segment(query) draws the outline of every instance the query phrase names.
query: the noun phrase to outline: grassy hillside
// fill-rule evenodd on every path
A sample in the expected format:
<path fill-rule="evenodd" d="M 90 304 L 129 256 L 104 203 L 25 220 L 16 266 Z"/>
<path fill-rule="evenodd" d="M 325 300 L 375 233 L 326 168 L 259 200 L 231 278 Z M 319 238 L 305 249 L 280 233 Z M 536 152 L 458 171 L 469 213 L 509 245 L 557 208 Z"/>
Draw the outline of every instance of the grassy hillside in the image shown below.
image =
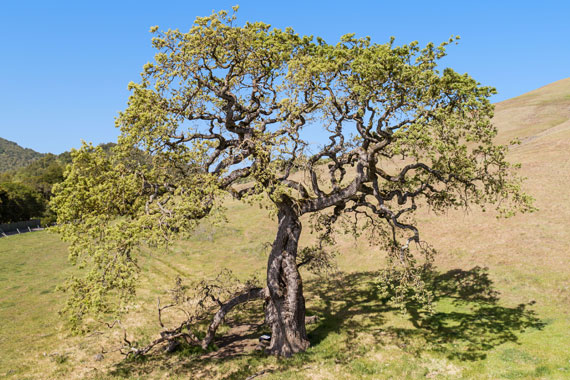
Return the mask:
<path fill-rule="evenodd" d="M 260 308 L 245 309 L 230 316 L 224 329 L 227 338 L 217 340 L 218 351 L 203 353 L 186 350 L 171 354 L 158 353 L 140 362 L 119 362 L 120 354 L 106 351 L 101 362 L 94 357 L 103 349 L 110 351 L 122 337 L 122 329 L 104 330 L 86 337 L 70 337 L 55 313 L 62 303 L 62 295 L 53 290 L 72 269 L 65 264 L 65 246 L 47 232 L 20 235 L 0 239 L 0 354 L 0 374 L 12 379 L 79 378 L 224 378 L 243 379 L 259 372 L 262 379 L 381 379 L 570 379 L 570 231 L 570 159 L 570 78 L 498 104 L 495 119 L 503 142 L 519 136 L 523 143 L 513 148 L 509 159 L 521 163 L 527 191 L 535 197 L 539 212 L 498 221 L 491 213 L 456 211 L 437 217 L 427 212 L 419 215 L 423 236 L 438 249 L 438 269 L 429 282 L 437 297 L 435 314 L 427 314 L 409 301 L 406 314 L 378 297 L 376 270 L 384 264 L 379 251 L 349 239 L 339 242 L 338 273 L 324 279 L 304 273 L 308 313 L 320 316 L 319 323 L 308 326 L 312 346 L 307 352 L 284 361 L 253 352 L 258 337 L 264 330 Z M 204 225 L 191 240 L 177 243 L 170 252 L 146 251 L 142 259 L 143 281 L 139 303 L 123 322 L 129 337 L 147 341 L 157 336 L 156 302 L 172 286 L 174 276 L 193 279 L 214 276 L 223 266 L 245 278 L 256 273 L 263 277 L 268 245 L 275 231 L 275 222 L 261 209 L 231 201 L 227 203 L 229 220 L 224 229 Z M 176 313 L 165 315 L 166 325 L 172 325 L 183 316 Z M 309 239 L 307 227 L 303 239 Z"/>
<path fill-rule="evenodd" d="M 532 139 L 538 138 L 547 134 L 568 131 L 570 120 L 570 78 L 566 78 L 522 95 L 496 104 L 494 122 L 500 131 L 498 141 L 507 142 L 516 137 L 528 142 Z"/>
<path fill-rule="evenodd" d="M 40 153 L 28 148 L 23 148 L 16 143 L 2 138 L 0 138 L 0 173 L 26 166 L 35 160 L 42 157 L 44 154 Z"/>

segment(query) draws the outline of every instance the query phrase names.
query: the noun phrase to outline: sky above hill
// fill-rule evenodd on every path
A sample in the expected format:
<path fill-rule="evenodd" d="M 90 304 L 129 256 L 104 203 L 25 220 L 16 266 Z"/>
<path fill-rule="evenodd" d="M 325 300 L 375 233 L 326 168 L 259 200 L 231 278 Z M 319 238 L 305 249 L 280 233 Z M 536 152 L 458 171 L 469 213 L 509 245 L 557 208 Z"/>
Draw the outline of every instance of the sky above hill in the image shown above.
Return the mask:
<path fill-rule="evenodd" d="M 384 43 L 394 36 L 398 45 L 417 40 L 422 44 L 432 41 L 438 43 L 454 35 L 461 36 L 460 44 L 450 46 L 443 64 L 461 73 L 467 72 L 483 84 L 496 87 L 499 93 L 492 99 L 496 103 L 570 76 L 570 2 L 566 1 L 359 1 L 292 1 L 195 1 L 100 1 L 38 1 L 4 2 L 0 8 L 0 20 L 4 30 L 0 63 L 0 136 L 36 151 L 58 153 L 80 146 L 81 139 L 97 144 L 116 140 L 119 131 L 114 127 L 114 119 L 119 111 L 125 108 L 128 98 L 127 83 L 138 80 L 143 65 L 152 59 L 154 52 L 150 44 L 149 27 L 156 25 L 163 29 L 189 30 L 196 16 L 206 16 L 213 10 L 227 9 L 239 3 L 238 24 L 248 21 L 263 21 L 279 28 L 292 27 L 300 34 L 320 36 L 330 43 L 336 43 L 340 36 L 347 33 L 371 37 L 373 42 Z"/>

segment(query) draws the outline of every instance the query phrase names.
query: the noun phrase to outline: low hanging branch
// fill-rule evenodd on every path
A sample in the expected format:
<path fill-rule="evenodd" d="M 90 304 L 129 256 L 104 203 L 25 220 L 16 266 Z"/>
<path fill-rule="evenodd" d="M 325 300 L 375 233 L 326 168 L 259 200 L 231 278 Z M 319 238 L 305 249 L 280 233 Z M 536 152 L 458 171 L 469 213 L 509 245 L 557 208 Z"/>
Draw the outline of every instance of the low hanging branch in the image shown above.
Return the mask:
<path fill-rule="evenodd" d="M 192 289 L 194 296 L 185 295 L 181 280 L 177 279 L 175 288 L 171 290 L 173 302 L 161 307 L 159 298 L 157 306 L 159 325 L 164 328 L 164 324 L 162 320 L 162 312 L 167 309 L 175 308 L 184 311 L 187 317 L 181 324 L 174 328 L 162 330 L 159 337 L 144 347 L 137 348 L 127 339 L 125 330 L 123 341 L 124 345 L 122 352 L 125 355 L 144 355 L 151 351 L 154 347 L 165 344 L 176 344 L 180 339 L 184 339 L 186 343 L 206 349 L 213 340 L 218 328 L 228 313 L 238 305 L 255 300 L 266 299 L 266 289 L 258 287 L 248 288 L 246 283 L 246 290 L 240 291 L 225 302 L 220 301 L 220 294 L 229 292 L 221 284 L 226 281 L 226 286 L 231 287 L 231 272 L 223 271 L 210 283 L 202 282 Z M 201 322 L 211 319 L 211 311 L 212 307 L 219 307 L 210 323 L 205 337 L 201 340 L 193 333 Z M 184 304 L 189 304 L 193 310 L 184 310 Z"/>
<path fill-rule="evenodd" d="M 233 298 L 221 306 L 217 313 L 215 314 L 213 319 L 208 328 L 207 333 L 201 344 L 202 348 L 205 350 L 214 338 L 216 330 L 223 321 L 226 315 L 237 305 L 257 299 L 265 299 L 267 296 L 267 290 L 263 288 L 254 288 Z"/>

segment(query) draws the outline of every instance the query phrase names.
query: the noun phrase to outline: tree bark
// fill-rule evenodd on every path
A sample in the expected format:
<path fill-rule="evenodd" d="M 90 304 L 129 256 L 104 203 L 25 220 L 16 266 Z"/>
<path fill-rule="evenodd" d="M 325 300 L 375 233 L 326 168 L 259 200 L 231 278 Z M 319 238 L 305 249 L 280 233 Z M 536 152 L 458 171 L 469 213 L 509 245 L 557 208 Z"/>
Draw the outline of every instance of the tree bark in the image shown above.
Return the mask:
<path fill-rule="evenodd" d="M 305 302 L 302 287 L 302 281 L 297 266 L 296 260 L 298 243 L 301 232 L 301 224 L 295 211 L 291 205 L 279 205 L 279 228 L 268 260 L 267 275 L 268 297 L 265 311 L 266 321 L 271 328 L 272 332 L 270 344 L 266 351 L 271 354 L 283 357 L 288 357 L 298 352 L 306 350 L 309 346 L 305 325 Z"/>

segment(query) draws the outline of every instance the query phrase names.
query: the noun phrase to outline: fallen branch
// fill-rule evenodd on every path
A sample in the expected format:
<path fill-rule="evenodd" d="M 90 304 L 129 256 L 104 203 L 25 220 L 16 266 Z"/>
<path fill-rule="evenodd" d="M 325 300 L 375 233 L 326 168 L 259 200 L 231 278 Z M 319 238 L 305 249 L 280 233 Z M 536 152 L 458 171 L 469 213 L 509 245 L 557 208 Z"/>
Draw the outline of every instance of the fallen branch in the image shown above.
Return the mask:
<path fill-rule="evenodd" d="M 222 305 L 218 311 L 215 315 L 212 322 L 209 327 L 206 335 L 202 342 L 202 348 L 206 349 L 213 339 L 216 331 L 219 326 L 223 321 L 227 313 L 233 308 L 238 305 L 252 300 L 259 299 L 264 299 L 266 292 L 264 288 L 252 288 L 246 292 L 239 295 L 233 298 L 229 301 Z"/>
<path fill-rule="evenodd" d="M 259 299 L 264 299 L 266 292 L 264 288 L 252 288 L 240 294 L 239 294 L 228 301 L 224 303 L 219 302 L 220 306 L 209 326 L 206 336 L 201 341 L 190 331 L 190 327 L 206 318 L 190 318 L 174 329 L 162 331 L 160 334 L 161 336 L 142 348 L 138 348 L 132 347 L 131 342 L 127 341 L 125 333 L 124 340 L 129 349 L 124 355 L 144 355 L 156 346 L 163 343 L 169 343 L 179 338 L 185 338 L 189 344 L 199 345 L 205 349 L 212 341 L 218 328 L 223 321 L 226 315 L 236 306 L 240 304 Z M 159 302 L 159 312 L 163 309 L 172 305 L 161 307 Z"/>

